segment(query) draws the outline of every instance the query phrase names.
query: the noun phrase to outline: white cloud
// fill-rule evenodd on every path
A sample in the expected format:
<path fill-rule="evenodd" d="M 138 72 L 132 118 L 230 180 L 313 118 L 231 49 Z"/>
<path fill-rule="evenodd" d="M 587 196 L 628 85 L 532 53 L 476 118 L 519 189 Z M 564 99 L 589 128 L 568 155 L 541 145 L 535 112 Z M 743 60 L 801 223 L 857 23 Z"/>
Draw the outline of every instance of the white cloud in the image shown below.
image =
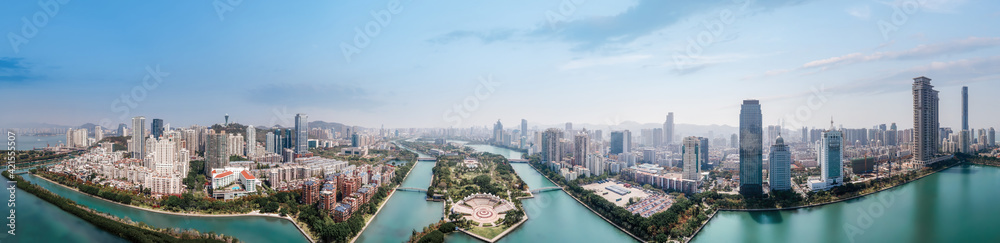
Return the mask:
<path fill-rule="evenodd" d="M 902 51 L 895 51 L 877 52 L 866 55 L 859 53 L 855 53 L 808 62 L 801 67 L 805 69 L 812 68 L 821 68 L 825 69 L 837 65 L 845 65 L 855 63 L 882 60 L 895 60 L 918 59 L 939 56 L 949 54 L 969 52 L 982 49 L 1000 46 L 1000 37 L 970 37 L 968 38 L 927 45 L 920 45 L 910 49 Z"/>
<path fill-rule="evenodd" d="M 862 20 L 868 20 L 871 16 L 871 10 L 869 5 L 863 5 L 865 6 L 861 6 L 851 7 L 845 10 L 849 15 L 853 16 Z"/>

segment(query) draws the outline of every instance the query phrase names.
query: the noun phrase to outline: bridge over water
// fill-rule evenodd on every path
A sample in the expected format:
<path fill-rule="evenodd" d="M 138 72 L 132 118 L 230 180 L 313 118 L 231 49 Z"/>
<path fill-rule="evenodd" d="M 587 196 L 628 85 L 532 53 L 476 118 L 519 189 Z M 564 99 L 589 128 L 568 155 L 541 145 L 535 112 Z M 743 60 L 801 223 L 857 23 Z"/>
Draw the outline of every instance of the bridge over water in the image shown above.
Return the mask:
<path fill-rule="evenodd" d="M 543 188 L 539 188 L 531 190 L 532 193 L 536 193 L 548 191 L 561 190 L 564 188 L 560 187 L 541 187 Z"/>
<path fill-rule="evenodd" d="M 406 191 L 423 192 L 428 192 L 426 191 L 428 190 L 419 188 L 405 187 L 400 187 L 402 188 L 398 188 L 395 190 L 402 191 Z"/>

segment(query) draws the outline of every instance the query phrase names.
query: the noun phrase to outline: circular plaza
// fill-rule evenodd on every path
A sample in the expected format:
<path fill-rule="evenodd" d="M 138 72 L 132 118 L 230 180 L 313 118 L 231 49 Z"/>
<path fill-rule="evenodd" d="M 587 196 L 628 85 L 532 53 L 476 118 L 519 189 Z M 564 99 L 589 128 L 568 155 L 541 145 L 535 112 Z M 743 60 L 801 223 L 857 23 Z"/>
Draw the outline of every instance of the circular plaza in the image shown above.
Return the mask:
<path fill-rule="evenodd" d="M 452 206 L 451 211 L 453 213 L 460 214 L 465 218 L 470 220 L 482 227 L 489 227 L 499 225 L 498 221 L 503 218 L 506 212 L 515 208 L 514 204 L 508 201 L 491 194 L 473 194 L 465 198 Z"/>

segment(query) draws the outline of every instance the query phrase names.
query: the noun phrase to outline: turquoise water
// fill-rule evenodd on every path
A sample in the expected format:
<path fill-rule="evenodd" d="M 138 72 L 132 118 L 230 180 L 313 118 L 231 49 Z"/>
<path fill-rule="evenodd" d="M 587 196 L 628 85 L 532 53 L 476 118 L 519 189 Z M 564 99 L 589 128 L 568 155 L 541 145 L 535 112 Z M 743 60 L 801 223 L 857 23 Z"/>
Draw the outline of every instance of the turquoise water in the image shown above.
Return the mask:
<path fill-rule="evenodd" d="M 289 220 L 260 216 L 218 217 L 206 217 L 184 216 L 159 213 L 137 209 L 101 200 L 38 178 L 33 175 L 25 174 L 23 177 L 28 181 L 39 185 L 52 192 L 98 211 L 108 213 L 115 216 L 145 223 L 155 227 L 165 228 L 195 229 L 201 232 L 213 232 L 233 236 L 244 242 L 303 242 L 308 241 Z M 43 224 L 49 224 L 53 227 L 65 227 L 63 222 L 55 221 L 47 221 Z"/>
<path fill-rule="evenodd" d="M 7 218 L 11 209 L 15 210 L 15 227 L 14 236 L 6 232 L 0 234 L 0 242 L 62 242 L 66 243 L 77 242 L 128 242 L 123 239 L 108 233 L 85 221 L 29 193 L 16 189 L 14 198 L 15 202 L 14 207 L 10 207 L 5 202 L 4 217 Z M 5 199 L 9 200 L 11 195 L 9 190 L 3 190 Z M 0 176 L 5 185 L 11 185 L 5 177 Z M 9 218 L 4 222 L 9 224 Z M 5 227 L 5 231 L 11 228 Z"/>
<path fill-rule="evenodd" d="M 698 243 L 731 242 L 1000 242 L 1000 230 L 995 229 L 1000 223 L 1000 193 L 996 193 L 1000 185 L 1000 168 L 993 167 L 965 165 L 951 168 L 908 184 L 859 199 L 813 208 L 775 212 L 720 212 L 692 241 Z"/>

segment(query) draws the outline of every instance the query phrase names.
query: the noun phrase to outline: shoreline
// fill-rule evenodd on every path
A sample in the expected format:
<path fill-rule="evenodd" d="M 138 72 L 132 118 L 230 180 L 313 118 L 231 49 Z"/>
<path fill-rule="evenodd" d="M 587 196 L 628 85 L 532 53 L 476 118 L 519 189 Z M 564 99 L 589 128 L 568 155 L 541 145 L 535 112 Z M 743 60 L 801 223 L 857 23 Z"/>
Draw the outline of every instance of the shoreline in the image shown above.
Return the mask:
<path fill-rule="evenodd" d="M 154 213 L 167 214 L 176 216 L 199 217 L 267 217 L 287 220 L 293 224 L 304 237 L 310 242 L 316 242 L 298 225 L 296 221 L 289 216 L 282 217 L 277 214 L 269 214 L 259 213 L 260 210 L 244 214 L 197 214 L 174 212 L 165 211 L 145 208 L 133 205 L 128 205 L 113 201 L 107 199 L 84 193 L 75 188 L 70 187 L 50 180 L 41 176 L 31 175 L 37 178 L 47 181 L 51 183 L 77 192 L 83 195 L 102 200 L 119 205 Z"/>
<path fill-rule="evenodd" d="M 392 188 L 390 193 L 381 204 L 373 215 L 370 220 L 366 221 L 365 226 L 361 229 L 357 235 L 352 238 L 349 242 L 353 243 L 356 242 L 359 237 L 365 232 L 368 227 L 374 220 L 381 211 L 382 209 L 389 201 L 395 193 L 397 188 L 398 188 L 402 185 L 401 181 L 400 184 Z M 413 165 L 404 177 L 403 180 L 404 182 L 408 177 L 411 172 L 412 174 L 413 169 L 420 160 L 415 160 Z"/>
<path fill-rule="evenodd" d="M 862 198 L 868 196 L 908 184 L 953 167 L 967 164 L 972 165 L 987 166 L 972 163 L 962 162 L 940 169 L 905 182 L 869 193 L 843 199 L 823 203 L 786 208 L 768 209 L 717 209 L 715 213 L 697 230 L 687 242 L 691 241 L 698 236 L 702 228 L 708 225 L 714 217 L 719 211 L 728 212 L 757 212 L 778 211 L 795 210 L 809 208 L 820 207 L 836 203 L 839 203 Z"/>
<path fill-rule="evenodd" d="M 545 178 L 555 185 L 561 187 L 560 191 L 571 197 L 594 214 L 607 222 L 611 225 L 634 239 L 638 240 L 640 242 L 646 242 L 646 241 L 636 236 L 624 229 L 594 210 L 574 196 L 565 190 L 565 188 L 556 183 L 550 178 L 549 178 L 544 174 L 539 171 L 530 163 L 528 163 L 530 167 L 534 170 L 544 178 Z"/>

